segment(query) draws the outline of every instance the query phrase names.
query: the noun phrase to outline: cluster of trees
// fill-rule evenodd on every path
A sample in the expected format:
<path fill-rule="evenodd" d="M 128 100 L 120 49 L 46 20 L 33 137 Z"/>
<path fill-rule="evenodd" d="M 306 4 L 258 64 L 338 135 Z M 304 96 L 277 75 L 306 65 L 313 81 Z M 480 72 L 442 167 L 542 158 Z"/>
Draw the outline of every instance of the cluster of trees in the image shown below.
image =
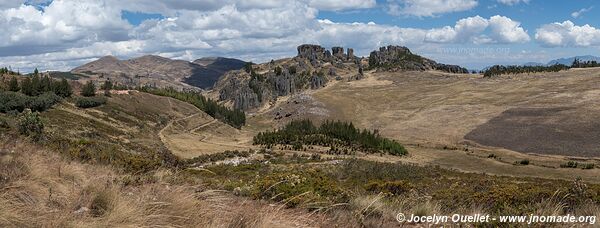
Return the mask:
<path fill-rule="evenodd" d="M 6 113 L 9 112 L 22 112 L 26 109 L 30 109 L 35 112 L 45 111 L 64 98 L 71 96 L 73 92 L 71 86 L 66 79 L 58 80 L 54 80 L 47 76 L 42 77 L 36 69 L 33 74 L 27 76 L 23 76 L 23 79 L 19 81 L 16 76 L 13 76 L 4 87 L 7 91 L 0 92 L 0 112 Z"/>
<path fill-rule="evenodd" d="M 0 68 L 0 75 L 8 74 L 9 75 L 19 75 L 19 73 L 17 72 L 12 71 L 12 70 L 6 67 L 2 68 Z"/>
<path fill-rule="evenodd" d="M 555 64 L 557 65 L 545 66 L 527 66 L 509 65 L 511 66 L 496 65 L 489 68 L 483 72 L 484 77 L 490 77 L 508 74 L 536 73 L 541 72 L 558 72 L 563 70 L 567 70 L 571 67 L 561 64 Z"/>
<path fill-rule="evenodd" d="M 245 125 L 246 117 L 244 111 L 236 109 L 231 109 L 226 107 L 211 99 L 208 99 L 198 92 L 194 91 L 179 91 L 173 88 L 157 88 L 145 86 L 137 89 L 140 91 L 160 96 L 171 97 L 194 105 L 214 118 L 222 121 L 238 129 Z"/>
<path fill-rule="evenodd" d="M 600 67 L 600 63 L 594 60 L 590 61 L 582 61 L 576 58 L 572 64 L 571 67 L 574 68 L 587 68 L 596 67 Z"/>
<path fill-rule="evenodd" d="M 261 132 L 254 137 L 254 144 L 270 146 L 279 144 L 288 145 L 294 145 L 294 148 L 301 148 L 302 144 L 309 145 L 315 145 L 333 147 L 344 147 L 369 153 L 378 153 L 382 152 L 394 155 L 406 155 L 407 151 L 402 145 L 392 140 L 382 137 L 378 131 L 361 130 L 355 127 L 352 123 L 337 121 L 326 121 L 317 127 L 309 120 L 297 120 L 289 123 L 281 129 L 274 131 Z"/>
<path fill-rule="evenodd" d="M 42 77 L 35 73 L 32 77 L 25 77 L 20 83 L 15 76 L 11 78 L 8 83 L 8 90 L 14 92 L 20 92 L 28 96 L 38 96 L 47 92 L 51 92 L 59 96 L 64 98 L 72 96 L 73 91 L 71 86 L 66 79 L 58 80 L 54 80 L 47 76 Z"/>

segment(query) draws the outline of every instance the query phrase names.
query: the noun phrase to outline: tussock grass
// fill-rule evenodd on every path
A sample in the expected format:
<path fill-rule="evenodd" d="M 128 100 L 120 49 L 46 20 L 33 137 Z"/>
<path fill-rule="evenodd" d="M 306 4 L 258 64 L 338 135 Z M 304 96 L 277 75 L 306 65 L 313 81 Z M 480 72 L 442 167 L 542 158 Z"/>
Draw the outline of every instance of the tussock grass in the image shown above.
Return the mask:
<path fill-rule="evenodd" d="M 307 217 L 305 212 L 298 212 L 298 216 L 292 213 L 254 201 L 244 201 L 222 191 L 198 191 L 198 186 L 183 184 L 175 184 L 171 175 L 179 174 L 166 170 L 159 170 L 154 173 L 145 175 L 153 175 L 152 181 L 129 184 L 123 184 L 122 178 L 131 178 L 131 174 L 120 173 L 111 167 L 97 164 L 84 164 L 66 159 L 54 152 L 48 151 L 24 141 L 9 143 L 0 140 L 0 171 L 1 175 L 0 190 L 0 227 L 276 227 L 307 226 L 312 220 Z"/>

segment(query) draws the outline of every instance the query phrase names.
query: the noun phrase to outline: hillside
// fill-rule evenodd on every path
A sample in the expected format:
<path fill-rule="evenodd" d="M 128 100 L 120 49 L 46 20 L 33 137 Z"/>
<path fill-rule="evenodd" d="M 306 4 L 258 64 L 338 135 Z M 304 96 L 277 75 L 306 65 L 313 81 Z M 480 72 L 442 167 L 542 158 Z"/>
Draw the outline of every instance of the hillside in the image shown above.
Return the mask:
<path fill-rule="evenodd" d="M 205 89 L 211 88 L 218 79 L 227 71 L 240 69 L 244 66 L 245 62 L 235 59 L 219 58 L 215 58 L 209 61 L 203 60 L 198 60 L 194 62 L 190 62 L 181 60 L 174 60 L 158 56 L 149 55 L 126 60 L 120 60 L 112 56 L 107 56 L 73 69 L 71 73 L 90 77 L 101 80 L 110 79 L 120 84 L 133 86 L 146 85 L 155 85 L 161 87 L 167 87 L 186 88 L 195 87 Z M 205 65 L 196 63 L 208 63 Z"/>
<path fill-rule="evenodd" d="M 212 118 L 193 105 L 174 99 L 136 91 L 115 91 L 102 106 L 84 109 L 72 105 L 77 98 L 67 98 L 41 114 L 42 137 L 36 139 L 20 134 L 26 114 L 0 112 L 0 166 L 0 226 L 146 226 L 265 227 L 397 227 L 396 213 L 450 214 L 458 213 L 523 214 L 533 211 L 558 215 L 599 215 L 600 180 L 598 160 L 570 147 L 580 145 L 596 154 L 596 128 L 588 128 L 582 123 L 595 123 L 598 111 L 593 102 L 598 99 L 598 69 L 589 68 L 511 78 L 485 79 L 478 75 L 445 73 L 440 71 L 365 71 L 361 80 L 340 80 L 319 89 L 302 91 L 277 100 L 272 108 L 250 115 L 246 125 L 240 131 Z M 578 139 L 564 138 L 564 132 L 580 132 Z M 320 127 L 301 121 L 294 126 L 292 120 L 313 119 Z M 545 148 L 533 155 L 522 149 L 533 147 Z M 329 127 L 323 127 L 323 120 L 337 120 L 353 122 L 329 122 Z M 395 147 L 402 153 L 389 153 Z"/>
<path fill-rule="evenodd" d="M 395 71 L 440 71 L 454 73 L 469 73 L 466 69 L 458 66 L 441 64 L 410 52 L 409 48 L 398 46 L 383 47 L 378 51 L 372 52 L 370 58 L 356 57 L 352 48 L 346 50 L 342 47 L 333 47 L 330 51 L 318 45 L 305 44 L 297 48 L 298 53 L 295 57 L 273 61 L 268 63 L 253 65 L 251 69 L 245 69 L 226 73 L 216 84 L 212 92 L 213 96 L 224 102 L 231 103 L 235 108 L 245 110 L 256 110 L 268 104 L 274 104 L 278 98 L 296 94 L 309 90 L 317 90 L 337 81 L 351 81 L 363 79 L 365 69 L 384 72 Z"/>

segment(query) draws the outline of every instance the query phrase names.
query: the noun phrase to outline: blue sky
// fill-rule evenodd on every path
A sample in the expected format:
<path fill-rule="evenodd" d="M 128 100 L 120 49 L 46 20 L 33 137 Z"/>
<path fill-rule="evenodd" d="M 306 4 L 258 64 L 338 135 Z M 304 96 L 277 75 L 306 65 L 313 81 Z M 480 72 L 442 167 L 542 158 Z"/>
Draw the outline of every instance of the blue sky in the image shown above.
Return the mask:
<path fill-rule="evenodd" d="M 370 51 L 384 45 L 403 45 L 420 54 L 441 62 L 462 65 L 476 70 L 493 64 L 516 64 L 528 62 L 546 62 L 553 59 L 581 55 L 600 55 L 600 14 L 594 0 L 563 1 L 553 0 L 306 0 L 135 0 L 12 0 L 0 2 L 0 24 L 6 31 L 0 35 L 0 65 L 9 65 L 26 71 L 36 67 L 47 70 L 67 70 L 106 55 L 113 55 L 123 59 L 153 54 L 176 59 L 192 60 L 206 56 L 224 56 L 259 62 L 295 55 L 295 46 L 305 43 L 320 44 L 327 47 L 336 46 L 353 47 L 359 55 L 368 55 Z"/>

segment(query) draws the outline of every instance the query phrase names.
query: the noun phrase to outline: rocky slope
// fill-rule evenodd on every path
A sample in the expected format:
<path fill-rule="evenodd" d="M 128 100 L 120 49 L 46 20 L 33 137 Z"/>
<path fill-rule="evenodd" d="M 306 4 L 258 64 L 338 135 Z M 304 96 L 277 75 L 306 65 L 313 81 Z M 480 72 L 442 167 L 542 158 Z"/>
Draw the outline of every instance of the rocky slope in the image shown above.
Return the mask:
<path fill-rule="evenodd" d="M 389 46 L 385 47 L 381 47 L 378 51 L 371 52 L 369 59 L 369 68 L 375 68 L 380 71 L 400 71 L 404 70 L 415 71 L 437 70 L 452 73 L 469 73 L 468 69 L 455 65 L 440 64 L 434 61 L 412 53 L 408 48 L 400 46 Z"/>
<path fill-rule="evenodd" d="M 360 63 L 360 58 L 355 57 L 351 48 L 345 53 L 343 47 L 335 47 L 330 51 L 318 45 L 302 45 L 298 47 L 298 53 L 296 57 L 274 61 L 265 64 L 253 65 L 252 69 L 248 68 L 243 70 L 235 71 L 231 71 L 224 75 L 216 84 L 213 92 L 220 101 L 232 102 L 235 108 L 246 110 L 260 107 L 266 103 L 275 101 L 279 97 L 293 94 L 310 89 L 317 89 L 325 86 L 328 81 L 333 80 L 348 80 L 359 75 Z"/>
<path fill-rule="evenodd" d="M 396 71 L 400 70 L 417 71 L 437 70 L 452 73 L 468 73 L 468 70 L 459 66 L 440 64 L 434 61 L 411 53 L 408 48 L 399 46 L 382 47 L 379 51 L 372 52 L 368 59 L 354 56 L 354 50 L 349 48 L 346 52 L 343 47 L 333 47 L 330 51 L 318 45 L 305 44 L 297 47 L 298 55 L 292 58 L 273 61 L 263 64 L 255 65 L 250 69 L 228 72 L 214 85 L 213 96 L 224 102 L 231 102 L 234 108 L 249 110 L 258 108 L 267 103 L 276 101 L 278 97 L 290 95 L 311 89 L 317 89 L 323 87 L 331 80 L 359 80 L 363 78 L 363 69 L 371 69 L 379 71 Z"/>
<path fill-rule="evenodd" d="M 109 78 L 114 81 L 125 85 L 136 86 L 140 85 L 171 86 L 179 88 L 198 87 L 198 88 L 207 89 L 211 88 L 218 79 L 227 71 L 240 69 L 244 66 L 245 62 L 234 59 L 219 58 L 203 59 L 191 62 L 180 60 L 174 60 L 158 56 L 150 55 L 127 60 L 120 60 L 112 56 L 107 56 L 73 69 L 70 73 L 85 75 L 96 79 L 105 80 Z"/>

